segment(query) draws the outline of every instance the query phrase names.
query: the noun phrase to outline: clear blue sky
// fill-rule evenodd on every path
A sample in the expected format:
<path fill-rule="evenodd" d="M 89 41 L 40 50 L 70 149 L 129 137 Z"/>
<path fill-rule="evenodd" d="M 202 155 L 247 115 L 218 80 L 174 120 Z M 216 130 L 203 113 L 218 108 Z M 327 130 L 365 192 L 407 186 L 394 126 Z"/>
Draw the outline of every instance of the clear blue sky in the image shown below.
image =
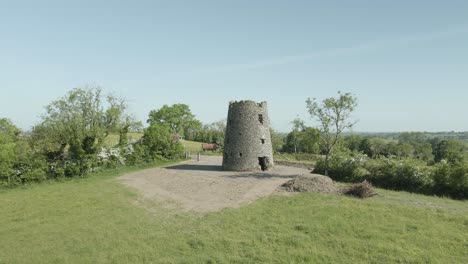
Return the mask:
<path fill-rule="evenodd" d="M 468 1 L 354 1 L 135 1 L 80 1 L 0 1 L 0 117 L 7 117 L 25 130 L 38 122 L 45 105 L 75 87 L 98 85 L 111 92 L 128 99 L 133 113 L 144 122 L 150 110 L 159 108 L 164 104 L 187 103 L 199 120 L 209 123 L 226 117 L 229 100 L 247 99 L 268 102 L 273 128 L 288 132 L 291 120 L 298 116 L 313 124 L 307 115 L 305 101 L 307 97 L 321 98 L 335 96 L 338 90 L 355 94 L 360 102 L 354 116 L 358 121 L 354 131 L 468 131 Z"/>

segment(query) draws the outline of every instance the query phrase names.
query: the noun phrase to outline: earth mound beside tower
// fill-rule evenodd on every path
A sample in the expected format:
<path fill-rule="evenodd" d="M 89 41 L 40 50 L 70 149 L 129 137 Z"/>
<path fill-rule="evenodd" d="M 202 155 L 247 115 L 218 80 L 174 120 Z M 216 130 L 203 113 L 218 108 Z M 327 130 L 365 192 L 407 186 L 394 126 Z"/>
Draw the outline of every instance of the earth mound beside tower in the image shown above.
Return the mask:
<path fill-rule="evenodd" d="M 240 101 L 230 102 L 229 106 L 223 156 L 223 169 L 233 171 L 267 170 L 274 165 L 271 139 L 270 132 L 270 122 L 267 109 L 267 102 L 257 103 L 253 101 L 248 100 Z"/>

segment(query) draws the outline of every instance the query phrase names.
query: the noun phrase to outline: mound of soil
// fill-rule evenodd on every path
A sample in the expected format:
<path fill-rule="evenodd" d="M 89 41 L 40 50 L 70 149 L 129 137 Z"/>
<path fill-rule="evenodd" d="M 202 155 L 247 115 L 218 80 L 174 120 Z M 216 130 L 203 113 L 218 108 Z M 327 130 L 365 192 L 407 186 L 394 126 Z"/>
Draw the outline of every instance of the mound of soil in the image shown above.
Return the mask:
<path fill-rule="evenodd" d="M 343 192 L 344 194 L 357 197 L 360 198 L 366 198 L 371 197 L 377 195 L 377 194 L 374 190 L 371 184 L 365 180 L 361 183 L 354 184 L 344 189 Z"/>
<path fill-rule="evenodd" d="M 331 193 L 340 193 L 340 189 L 333 180 L 328 177 L 316 174 L 310 174 L 308 175 L 301 175 L 281 185 L 280 189 L 284 191 L 291 192 L 310 192 Z"/>

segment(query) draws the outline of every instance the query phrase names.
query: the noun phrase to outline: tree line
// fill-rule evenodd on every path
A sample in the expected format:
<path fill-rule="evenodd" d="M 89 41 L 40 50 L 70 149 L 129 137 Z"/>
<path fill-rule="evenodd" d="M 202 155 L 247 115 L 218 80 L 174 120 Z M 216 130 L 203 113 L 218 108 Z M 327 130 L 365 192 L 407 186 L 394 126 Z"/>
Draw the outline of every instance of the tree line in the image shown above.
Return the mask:
<path fill-rule="evenodd" d="M 84 176 L 95 171 L 111 167 L 134 165 L 184 157 L 184 149 L 179 139 L 184 139 L 217 144 L 222 148 L 226 126 L 226 119 L 206 125 L 195 118 L 187 104 L 165 105 L 149 112 L 146 128 L 130 114 L 125 100 L 112 95 L 103 95 L 101 88 L 76 88 L 46 106 L 45 112 L 31 131 L 23 132 L 8 119 L 0 118 L 0 186 L 10 186 L 53 179 Z M 306 107 L 316 126 L 307 126 L 303 120 L 296 119 L 291 122 L 293 128 L 287 135 L 271 130 L 272 145 L 276 153 L 311 154 L 317 162 L 315 172 L 327 175 L 336 180 L 353 182 L 367 180 L 380 187 L 431 194 L 446 195 L 457 198 L 466 198 L 468 194 L 468 182 L 467 147 L 465 143 L 453 138 L 431 137 L 419 132 L 401 133 L 396 137 L 381 138 L 349 133 L 354 123 L 351 119 L 351 114 L 357 105 L 357 98 L 348 93 L 338 93 L 337 97 L 326 98 L 321 101 L 315 99 L 306 99 Z M 111 146 L 105 144 L 105 139 L 112 135 L 118 135 L 118 144 Z M 140 130 L 143 134 L 140 140 L 129 140 L 128 133 Z"/>
<path fill-rule="evenodd" d="M 79 177 L 105 168 L 156 162 L 154 161 L 183 158 L 184 154 L 183 147 L 179 140 L 181 134 L 187 134 L 194 133 L 190 130 L 201 126 L 201 122 L 195 119 L 187 105 L 181 104 L 170 106 L 166 105 L 159 109 L 150 111 L 147 122 L 149 126 L 143 130 L 143 124 L 135 119 L 129 112 L 126 101 L 113 95 L 104 95 L 101 88 L 93 87 L 72 89 L 65 96 L 53 101 L 45 107 L 45 112 L 29 132 L 22 131 L 6 118 L 0 118 L 0 186 L 12 186 L 32 182 L 71 177 Z M 136 131 L 144 131 L 141 140 L 129 141 L 128 134 Z M 105 139 L 112 135 L 118 135 L 118 144 L 114 146 L 105 145 Z"/>

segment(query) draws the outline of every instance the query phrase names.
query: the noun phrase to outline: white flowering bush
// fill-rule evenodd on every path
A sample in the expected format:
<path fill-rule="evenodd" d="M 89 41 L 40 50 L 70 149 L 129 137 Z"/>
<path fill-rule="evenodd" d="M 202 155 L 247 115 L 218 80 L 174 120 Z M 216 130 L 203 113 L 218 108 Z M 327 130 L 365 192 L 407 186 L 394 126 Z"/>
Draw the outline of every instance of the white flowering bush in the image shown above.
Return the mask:
<path fill-rule="evenodd" d="M 132 154 L 134 151 L 133 144 L 129 144 L 121 148 L 119 147 L 101 148 L 100 150 L 97 154 L 97 161 L 100 166 L 111 167 L 123 166 L 126 165 L 126 161 L 128 156 Z"/>

